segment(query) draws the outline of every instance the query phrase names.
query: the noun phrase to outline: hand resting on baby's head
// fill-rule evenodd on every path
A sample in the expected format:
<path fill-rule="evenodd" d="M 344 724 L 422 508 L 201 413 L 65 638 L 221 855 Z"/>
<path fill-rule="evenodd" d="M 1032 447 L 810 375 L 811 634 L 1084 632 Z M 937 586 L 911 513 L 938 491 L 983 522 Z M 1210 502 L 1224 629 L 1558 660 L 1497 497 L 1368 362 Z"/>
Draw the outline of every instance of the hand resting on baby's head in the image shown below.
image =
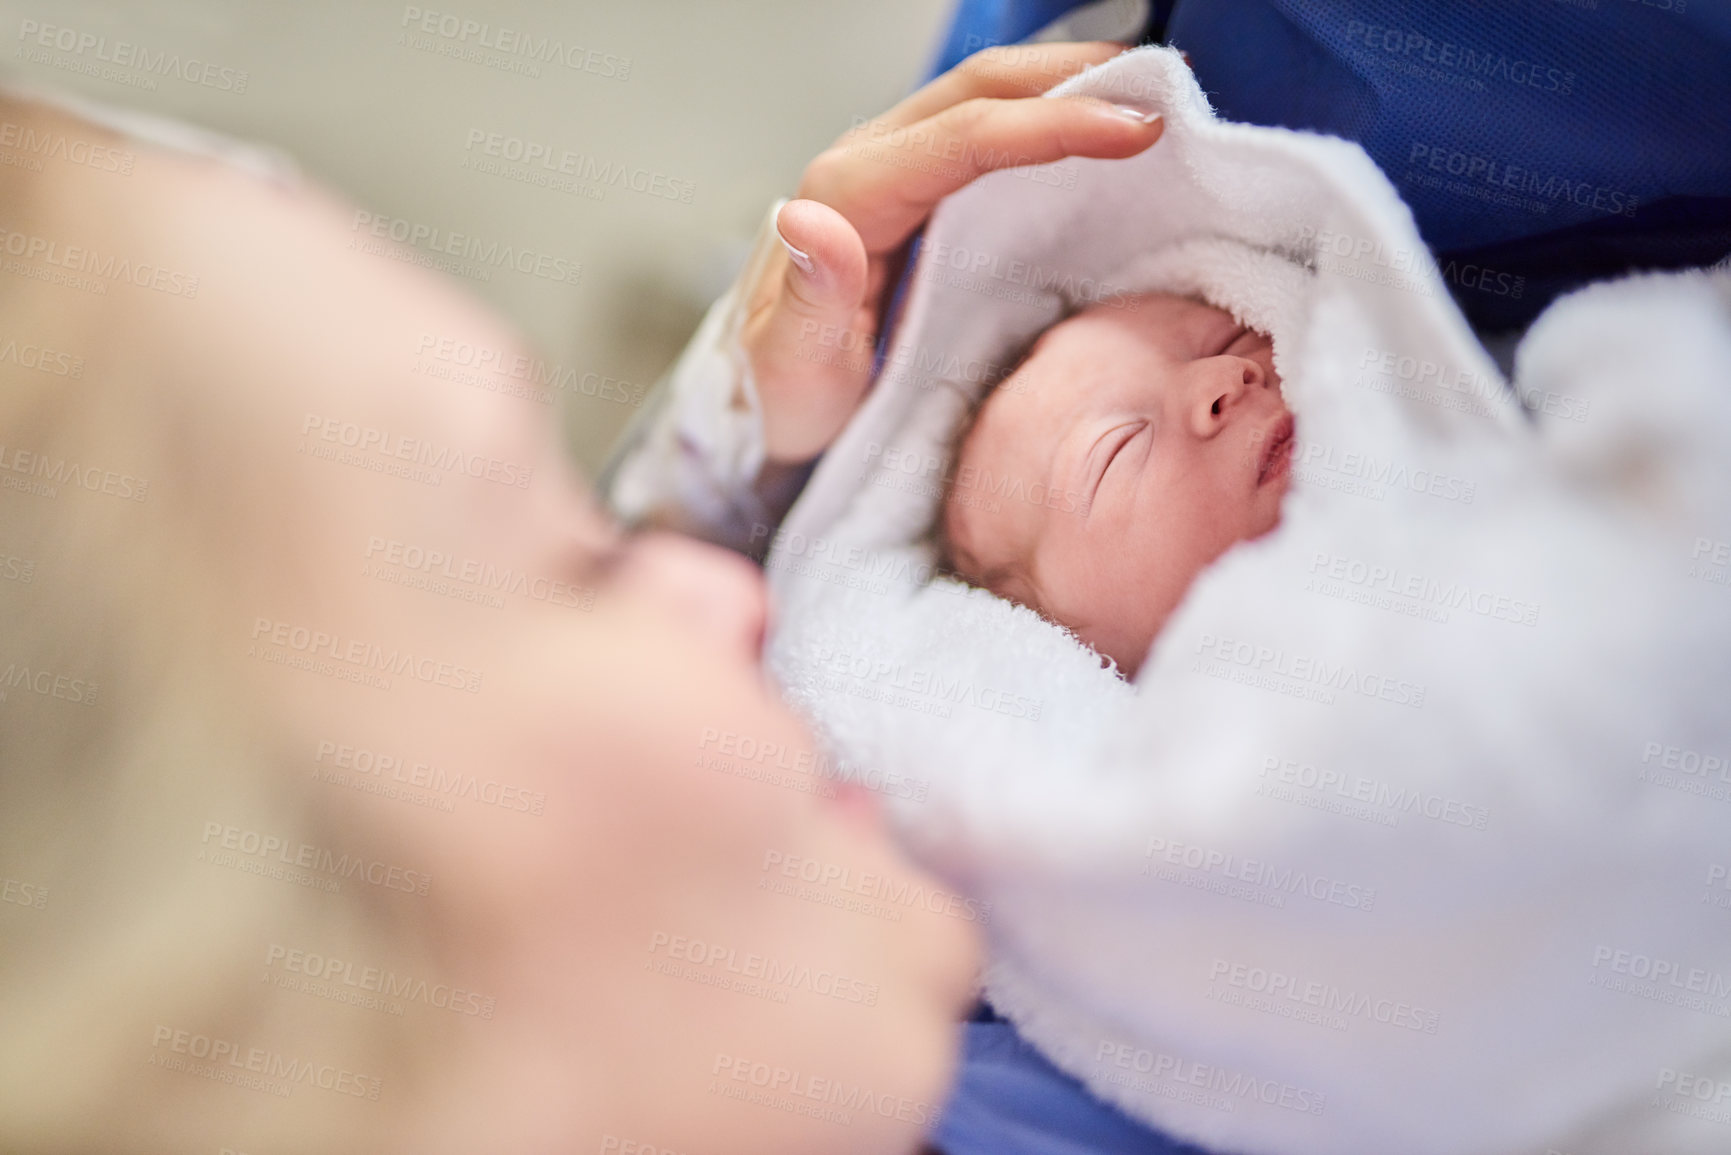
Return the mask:
<path fill-rule="evenodd" d="M 1146 294 L 1098 304 L 1047 329 L 1015 372 L 988 395 L 961 437 L 939 523 L 948 563 L 957 575 L 1061 624 L 1133 677 L 1164 622 L 1200 571 L 1236 542 L 1261 536 L 1277 526 L 1288 481 L 1294 421 L 1281 395 L 1270 339 L 1210 305 L 1167 294 Z M 1033 487 L 1057 500 L 1023 500 Z"/>

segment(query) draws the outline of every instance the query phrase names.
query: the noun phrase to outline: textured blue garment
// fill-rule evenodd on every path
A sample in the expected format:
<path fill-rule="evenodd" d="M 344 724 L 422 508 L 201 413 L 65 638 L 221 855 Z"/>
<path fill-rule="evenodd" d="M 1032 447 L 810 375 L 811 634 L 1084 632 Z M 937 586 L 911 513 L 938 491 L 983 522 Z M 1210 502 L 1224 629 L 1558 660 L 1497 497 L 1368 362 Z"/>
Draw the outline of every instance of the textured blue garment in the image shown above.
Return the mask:
<path fill-rule="evenodd" d="M 1630 271 L 1711 264 L 1731 253 L 1731 0 L 1155 0 L 1144 40 L 1182 48 L 1219 113 L 1228 119 L 1329 133 L 1359 142 L 1400 190 L 1457 301 L 1472 323 L 1485 330 L 1522 327 L 1556 296 L 1587 281 Z M 959 1078 L 932 1140 L 947 1155 L 1181 1155 L 1196 1152 L 1145 1128 L 1097 1099 L 1019 1040 L 1012 1026 L 985 1009 L 966 1028 Z M 933 72 L 942 72 L 983 46 L 1018 42 L 1079 4 L 1072 0 L 962 0 Z"/>
<path fill-rule="evenodd" d="M 947 71 L 962 60 L 985 47 L 1016 43 L 1028 37 L 1072 9 L 1082 6 L 1077 0 L 959 0 L 958 7 L 932 72 L 934 76 Z"/>
<path fill-rule="evenodd" d="M 956 1086 L 930 1139 L 946 1155 L 1208 1155 L 1203 1150 L 1168 1139 L 1094 1098 L 1080 1083 L 1053 1066 L 1016 1034 L 1014 1027 L 984 1006 L 964 1028 L 963 1054 Z"/>
<path fill-rule="evenodd" d="M 1731 0 L 1165 0 L 1156 3 L 1144 40 L 1168 42 L 1185 51 L 1216 108 L 1227 119 L 1325 132 L 1359 142 L 1399 189 L 1463 311 L 1481 329 L 1523 326 L 1560 292 L 1622 271 L 1710 265 L 1731 253 Z M 1078 5 L 1050 0 L 962 0 L 938 63 L 941 70 L 987 44 L 1014 42 Z"/>
<path fill-rule="evenodd" d="M 1421 0 L 1180 0 L 1163 31 L 1168 41 L 1187 52 L 1201 83 L 1225 118 L 1329 133 L 1359 142 L 1399 189 L 1463 311 L 1481 328 L 1523 325 L 1557 294 L 1587 281 L 1638 269 L 1711 264 L 1731 252 L 1731 3 L 1726 0 L 1504 0 L 1444 3 Z"/>

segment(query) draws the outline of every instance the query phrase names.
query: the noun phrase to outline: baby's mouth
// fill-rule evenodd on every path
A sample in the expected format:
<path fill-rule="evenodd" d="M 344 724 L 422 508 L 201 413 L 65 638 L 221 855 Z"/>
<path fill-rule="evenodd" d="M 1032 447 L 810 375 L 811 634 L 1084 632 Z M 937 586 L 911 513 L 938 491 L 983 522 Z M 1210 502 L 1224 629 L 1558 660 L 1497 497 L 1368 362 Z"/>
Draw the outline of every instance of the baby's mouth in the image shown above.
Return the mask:
<path fill-rule="evenodd" d="M 1266 447 L 1263 453 L 1256 485 L 1260 487 L 1285 476 L 1289 470 L 1295 425 L 1293 415 L 1285 412 L 1266 434 Z"/>

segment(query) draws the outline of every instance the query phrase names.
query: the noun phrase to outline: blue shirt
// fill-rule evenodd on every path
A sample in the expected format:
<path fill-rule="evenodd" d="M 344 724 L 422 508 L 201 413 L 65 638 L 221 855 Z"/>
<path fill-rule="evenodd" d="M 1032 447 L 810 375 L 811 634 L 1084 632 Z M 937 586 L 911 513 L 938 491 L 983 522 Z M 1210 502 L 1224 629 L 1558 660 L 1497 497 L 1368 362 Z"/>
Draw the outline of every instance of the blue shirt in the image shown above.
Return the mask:
<path fill-rule="evenodd" d="M 1581 284 L 1636 269 L 1670 269 L 1715 263 L 1731 252 L 1731 0 L 1506 0 L 1474 4 L 1418 0 L 1156 0 L 1144 40 L 1162 40 L 1186 52 L 1202 87 L 1225 119 L 1328 133 L 1358 142 L 1398 188 L 1463 312 L 1481 330 L 1522 327 L 1556 296 Z M 944 70 L 981 46 L 1020 40 L 1077 5 L 1066 0 L 962 0 L 937 67 Z"/>

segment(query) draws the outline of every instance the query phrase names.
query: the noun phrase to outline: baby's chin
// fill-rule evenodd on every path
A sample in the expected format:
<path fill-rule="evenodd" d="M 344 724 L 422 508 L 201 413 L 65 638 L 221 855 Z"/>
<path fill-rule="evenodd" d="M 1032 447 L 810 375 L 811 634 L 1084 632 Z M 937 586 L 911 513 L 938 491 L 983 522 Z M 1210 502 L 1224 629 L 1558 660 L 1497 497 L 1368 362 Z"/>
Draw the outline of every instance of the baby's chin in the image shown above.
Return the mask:
<path fill-rule="evenodd" d="M 1088 643 L 1095 651 L 1113 662 L 1121 676 L 1132 681 L 1136 678 L 1157 633 L 1142 639 L 1121 640 L 1117 643 Z"/>
<path fill-rule="evenodd" d="M 1143 621 L 1128 621 L 1125 613 L 1103 614 L 1104 622 L 1090 625 L 1073 625 L 1049 614 L 1043 616 L 1075 632 L 1078 638 L 1103 657 L 1112 661 L 1122 676 L 1133 680 L 1141 668 L 1170 611 L 1148 616 L 1148 606 L 1142 606 Z"/>

